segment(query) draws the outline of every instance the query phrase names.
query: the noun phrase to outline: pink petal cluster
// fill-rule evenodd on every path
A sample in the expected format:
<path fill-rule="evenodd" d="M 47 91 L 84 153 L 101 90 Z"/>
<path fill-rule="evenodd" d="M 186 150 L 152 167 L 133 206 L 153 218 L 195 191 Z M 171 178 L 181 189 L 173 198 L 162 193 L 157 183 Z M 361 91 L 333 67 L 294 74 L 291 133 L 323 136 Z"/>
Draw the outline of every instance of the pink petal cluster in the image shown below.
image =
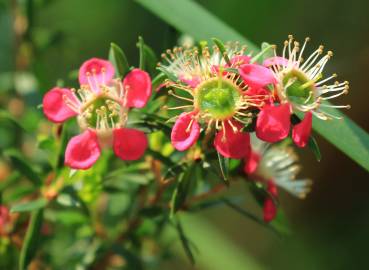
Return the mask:
<path fill-rule="evenodd" d="M 267 142 L 274 143 L 282 140 L 289 136 L 291 127 L 292 126 L 292 138 L 297 147 L 305 147 L 307 144 L 310 137 L 312 126 L 312 112 L 307 110 L 302 121 L 294 126 L 291 123 L 292 105 L 288 103 L 281 104 L 280 101 L 276 95 L 270 94 L 271 100 L 272 102 L 262 108 L 258 116 L 256 128 L 256 134 L 258 138 Z M 286 66 L 290 64 L 288 59 L 276 56 L 264 60 L 263 66 L 269 70 L 273 65 Z"/>
<path fill-rule="evenodd" d="M 242 127 L 242 123 L 230 119 L 224 122 L 224 128 L 216 133 L 214 141 L 214 148 L 223 156 L 229 158 L 241 159 L 248 155 L 250 151 L 250 137 L 249 133 L 241 131 Z M 236 56 L 230 60 L 231 66 L 236 65 L 243 81 L 249 87 L 245 94 L 251 96 L 264 96 L 271 95 L 269 91 L 265 89 L 266 86 L 275 83 L 275 78 L 268 68 L 257 64 L 250 64 L 250 57 L 246 56 Z M 182 151 L 186 150 L 195 144 L 199 137 L 201 129 L 196 117 L 197 111 L 195 110 L 190 112 L 185 112 L 180 115 L 174 124 L 171 135 L 171 140 L 173 145 L 177 150 Z M 180 80 L 192 88 L 194 88 L 202 81 L 198 78 L 186 79 L 179 77 Z M 210 70 L 214 73 L 219 73 L 220 66 L 212 66 Z M 256 97 L 256 105 L 265 102 L 263 98 L 258 101 Z M 221 76 L 227 76 L 228 72 L 224 71 Z M 265 101 L 270 104 L 271 98 Z M 230 67 L 227 63 L 223 68 Z"/>
<path fill-rule="evenodd" d="M 116 101 L 123 110 L 131 108 L 141 108 L 145 106 L 151 95 L 151 80 L 149 75 L 145 71 L 138 69 L 134 69 L 129 72 L 122 81 L 118 79 L 114 79 L 115 70 L 112 64 L 108 61 L 96 58 L 92 58 L 82 64 L 79 70 L 79 81 L 82 89 L 87 87 L 89 91 L 83 94 L 85 99 L 88 92 L 87 102 L 80 100 L 72 89 L 55 87 L 48 91 L 43 98 L 43 110 L 46 117 L 51 121 L 55 123 L 62 123 L 72 117 L 80 117 L 84 113 L 85 103 L 96 100 L 104 95 L 104 86 L 108 87 L 116 80 L 123 86 L 121 90 L 117 89 L 117 94 Z M 140 158 L 144 153 L 147 147 L 147 139 L 145 134 L 141 131 L 133 129 L 127 128 L 121 125 L 111 127 L 82 127 L 82 133 L 71 138 L 66 148 L 65 155 L 65 164 L 74 169 L 88 169 L 97 161 L 101 153 L 101 149 L 108 145 L 112 147 L 116 156 L 124 160 L 135 160 Z"/>

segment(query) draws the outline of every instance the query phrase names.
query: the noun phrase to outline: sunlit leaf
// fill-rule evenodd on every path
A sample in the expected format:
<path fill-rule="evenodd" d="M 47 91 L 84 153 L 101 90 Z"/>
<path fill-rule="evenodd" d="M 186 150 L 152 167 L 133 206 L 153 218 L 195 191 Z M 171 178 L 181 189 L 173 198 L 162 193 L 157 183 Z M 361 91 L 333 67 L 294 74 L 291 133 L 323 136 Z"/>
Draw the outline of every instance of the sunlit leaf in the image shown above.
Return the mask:
<path fill-rule="evenodd" d="M 11 212 L 27 212 L 43 208 L 47 205 L 48 201 L 46 199 L 42 198 L 40 199 L 39 199 L 32 201 L 18 204 L 11 207 Z"/>

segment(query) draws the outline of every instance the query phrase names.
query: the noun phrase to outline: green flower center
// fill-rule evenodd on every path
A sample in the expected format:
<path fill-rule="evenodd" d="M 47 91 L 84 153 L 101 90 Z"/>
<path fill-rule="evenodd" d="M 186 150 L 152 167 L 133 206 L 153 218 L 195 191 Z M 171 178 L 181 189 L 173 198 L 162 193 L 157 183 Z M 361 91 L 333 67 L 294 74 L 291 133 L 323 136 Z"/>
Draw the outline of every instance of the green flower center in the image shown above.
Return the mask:
<path fill-rule="evenodd" d="M 217 78 L 211 79 L 201 84 L 197 87 L 195 91 L 196 95 L 195 100 L 195 106 L 202 112 L 209 113 L 213 119 L 223 120 L 232 117 L 236 111 L 236 104 L 240 97 L 240 93 L 238 87 L 230 80 L 221 77 Z"/>
<path fill-rule="evenodd" d="M 283 78 L 282 82 L 284 87 L 286 87 L 286 93 L 289 100 L 295 103 L 300 104 L 311 104 L 314 100 L 314 94 L 315 88 L 314 86 L 315 82 L 308 79 L 304 73 L 298 70 L 293 69 L 286 74 Z"/>
<path fill-rule="evenodd" d="M 106 96 L 98 96 L 94 101 L 87 105 L 83 112 L 85 120 L 88 126 L 92 128 L 101 129 L 113 128 L 113 124 L 119 123 L 121 119 L 121 106 L 118 102 L 111 98 Z"/>

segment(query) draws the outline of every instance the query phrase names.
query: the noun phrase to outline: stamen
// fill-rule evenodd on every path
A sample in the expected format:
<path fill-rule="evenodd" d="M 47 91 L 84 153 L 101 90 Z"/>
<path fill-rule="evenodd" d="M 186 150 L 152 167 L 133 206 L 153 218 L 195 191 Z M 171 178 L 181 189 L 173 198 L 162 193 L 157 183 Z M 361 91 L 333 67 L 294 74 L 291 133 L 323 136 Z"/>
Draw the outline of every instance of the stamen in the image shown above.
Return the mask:
<path fill-rule="evenodd" d="M 177 95 L 171 90 L 170 91 L 169 89 L 168 94 L 173 96 L 179 99 L 191 102 L 193 102 L 193 99 L 191 99 Z"/>

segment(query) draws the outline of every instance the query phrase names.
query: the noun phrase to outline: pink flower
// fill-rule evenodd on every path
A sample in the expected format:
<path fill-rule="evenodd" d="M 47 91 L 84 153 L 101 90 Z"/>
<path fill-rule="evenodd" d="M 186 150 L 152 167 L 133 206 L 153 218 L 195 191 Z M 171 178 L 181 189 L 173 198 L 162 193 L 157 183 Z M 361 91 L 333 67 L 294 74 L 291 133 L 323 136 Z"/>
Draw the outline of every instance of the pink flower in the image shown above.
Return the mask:
<path fill-rule="evenodd" d="M 123 160 L 136 160 L 142 156 L 147 146 L 147 137 L 142 131 L 125 128 L 130 107 L 141 108 L 145 106 L 151 95 L 151 78 L 144 70 L 134 69 L 127 74 L 123 81 L 114 78 L 115 71 L 113 65 L 108 61 L 96 58 L 92 58 L 81 65 L 79 73 L 80 90 L 55 87 L 46 93 L 43 99 L 43 110 L 46 117 L 54 123 L 61 123 L 72 117 L 76 117 L 82 133 L 72 138 L 67 145 L 65 155 L 65 164 L 74 169 L 88 169 L 96 162 L 101 153 L 101 148 L 113 147 L 114 153 Z"/>
<path fill-rule="evenodd" d="M 250 152 L 250 138 L 249 133 L 241 131 L 245 126 L 252 123 L 252 109 L 264 106 L 271 94 L 266 90 L 261 88 L 273 82 L 268 75 L 272 74 L 269 69 L 262 66 L 250 65 L 252 69 L 263 69 L 247 76 L 249 80 L 255 87 L 256 91 L 250 92 L 250 85 L 235 72 L 226 70 L 227 68 L 238 69 L 242 66 L 249 65 L 250 57 L 244 54 L 245 47 L 241 46 L 237 43 L 226 43 L 225 52 L 221 52 L 216 46 L 211 52 L 207 47 L 202 48 L 201 55 L 196 47 L 187 49 L 175 48 L 162 55 L 167 64 L 160 64 L 160 68 L 165 74 L 169 74 L 166 86 L 172 88 L 168 93 L 184 102 L 189 102 L 190 104 L 167 109 L 185 109 L 182 113 L 175 117 L 176 121 L 172 129 L 171 136 L 172 145 L 179 151 L 185 151 L 195 144 L 199 138 L 202 125 L 207 133 L 215 130 L 214 147 L 223 157 L 241 159 Z M 252 83 L 258 80 L 252 77 L 264 73 L 263 83 Z M 230 60 L 225 60 L 224 53 Z M 187 95 L 182 95 L 185 91 Z"/>

